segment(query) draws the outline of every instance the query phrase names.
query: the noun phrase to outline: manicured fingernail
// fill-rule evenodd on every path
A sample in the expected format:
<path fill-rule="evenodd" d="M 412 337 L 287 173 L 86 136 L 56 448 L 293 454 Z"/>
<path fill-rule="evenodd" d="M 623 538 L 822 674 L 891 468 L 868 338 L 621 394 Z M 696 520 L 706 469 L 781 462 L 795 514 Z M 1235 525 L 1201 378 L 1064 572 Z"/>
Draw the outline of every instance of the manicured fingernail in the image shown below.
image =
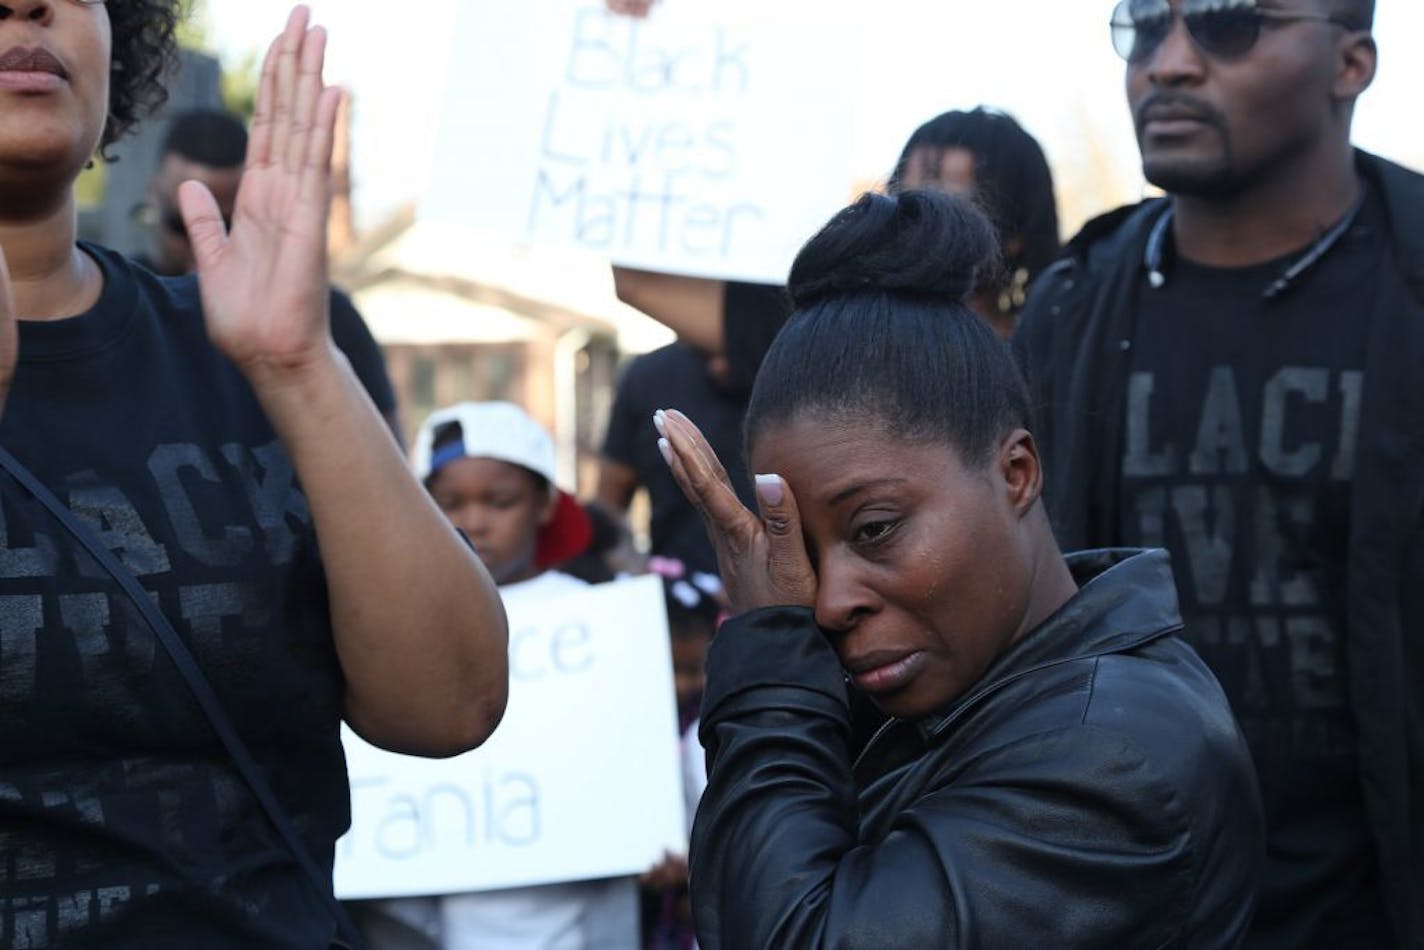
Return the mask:
<path fill-rule="evenodd" d="M 653 423 L 656 429 L 661 436 L 666 436 L 666 416 L 664 410 L 657 410 L 653 416 Z"/>
<path fill-rule="evenodd" d="M 670 466 L 672 465 L 672 453 L 669 441 L 665 438 L 660 438 L 657 443 L 659 450 L 663 457 L 666 463 Z"/>
<path fill-rule="evenodd" d="M 772 507 L 779 506 L 784 498 L 784 488 L 781 478 L 773 473 L 768 475 L 757 475 L 755 479 L 757 495 L 763 504 Z"/>

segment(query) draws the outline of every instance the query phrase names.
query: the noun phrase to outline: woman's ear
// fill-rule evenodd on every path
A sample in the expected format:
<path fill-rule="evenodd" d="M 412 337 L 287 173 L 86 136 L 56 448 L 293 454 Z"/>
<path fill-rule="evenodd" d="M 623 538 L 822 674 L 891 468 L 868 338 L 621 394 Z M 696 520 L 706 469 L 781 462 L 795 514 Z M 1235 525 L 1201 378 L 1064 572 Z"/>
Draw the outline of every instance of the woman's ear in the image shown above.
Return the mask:
<path fill-rule="evenodd" d="M 997 463 L 997 470 L 1010 503 L 1020 518 L 1026 515 L 1040 499 L 1042 492 L 1042 470 L 1038 451 L 1032 435 L 1026 429 L 1015 429 L 1001 442 Z"/>

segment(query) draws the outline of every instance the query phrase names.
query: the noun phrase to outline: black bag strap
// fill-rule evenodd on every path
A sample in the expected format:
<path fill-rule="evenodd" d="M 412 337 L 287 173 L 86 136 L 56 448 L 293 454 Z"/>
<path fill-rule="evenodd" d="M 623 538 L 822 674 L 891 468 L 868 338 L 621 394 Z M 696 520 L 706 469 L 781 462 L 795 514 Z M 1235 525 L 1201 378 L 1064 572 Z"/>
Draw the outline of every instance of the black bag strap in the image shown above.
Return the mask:
<path fill-rule="evenodd" d="M 321 872 L 268 783 L 262 776 L 251 754 L 222 707 L 221 703 L 190 651 L 131 572 L 126 569 L 90 528 L 77 519 L 38 478 L 4 448 L 0 446 L 0 465 L 48 510 L 119 584 L 142 615 L 174 663 L 237 769 L 308 880 L 327 905 L 341 938 L 349 947 L 356 948 L 364 945 L 358 931 L 334 895 L 327 877 Z"/>

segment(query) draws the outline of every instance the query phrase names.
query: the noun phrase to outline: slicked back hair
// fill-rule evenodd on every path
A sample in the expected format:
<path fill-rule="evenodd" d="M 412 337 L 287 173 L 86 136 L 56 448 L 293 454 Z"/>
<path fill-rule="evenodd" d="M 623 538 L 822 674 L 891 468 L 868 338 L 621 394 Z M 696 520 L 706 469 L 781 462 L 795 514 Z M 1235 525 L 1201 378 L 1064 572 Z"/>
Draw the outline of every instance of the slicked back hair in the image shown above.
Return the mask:
<path fill-rule="evenodd" d="M 771 347 L 755 382 L 747 415 L 745 444 L 749 453 L 766 430 L 804 414 L 840 421 L 870 420 L 900 438 L 934 440 L 953 448 L 968 467 L 988 463 L 1006 433 L 1028 425 L 1029 401 L 1025 384 L 1005 342 L 965 303 L 973 295 L 977 273 L 994 266 L 997 242 L 993 227 L 970 201 L 930 191 L 911 191 L 892 197 L 868 195 L 836 216 L 801 252 L 792 268 L 789 287 L 796 310 Z"/>

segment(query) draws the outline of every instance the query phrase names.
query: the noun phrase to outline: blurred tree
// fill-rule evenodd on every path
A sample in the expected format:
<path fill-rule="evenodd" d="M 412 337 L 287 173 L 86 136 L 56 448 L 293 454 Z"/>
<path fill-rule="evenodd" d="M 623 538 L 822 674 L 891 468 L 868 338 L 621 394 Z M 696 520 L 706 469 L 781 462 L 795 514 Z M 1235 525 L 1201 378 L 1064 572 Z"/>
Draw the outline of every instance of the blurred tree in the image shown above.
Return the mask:
<path fill-rule="evenodd" d="M 80 176 L 76 183 L 75 191 L 78 207 L 82 209 L 91 209 L 96 207 L 102 202 L 105 191 L 107 165 L 103 162 L 96 159 Z"/>
<path fill-rule="evenodd" d="M 1116 135 L 1111 120 L 1080 102 L 1062 122 L 1074 132 L 1059 139 L 1060 143 L 1072 143 L 1071 151 L 1061 148 L 1052 158 L 1061 229 L 1065 240 L 1072 237 L 1085 222 L 1118 206 L 1137 202 L 1154 193 L 1144 181 L 1134 153 L 1115 148 Z"/>
<path fill-rule="evenodd" d="M 221 78 L 221 95 L 225 108 L 249 121 L 254 113 L 260 77 L 260 61 L 256 52 L 248 52 L 239 64 L 227 63 Z"/>
<path fill-rule="evenodd" d="M 185 0 L 177 32 L 178 42 L 182 47 L 199 51 L 206 51 L 210 44 L 210 22 L 207 15 L 207 0 Z"/>

